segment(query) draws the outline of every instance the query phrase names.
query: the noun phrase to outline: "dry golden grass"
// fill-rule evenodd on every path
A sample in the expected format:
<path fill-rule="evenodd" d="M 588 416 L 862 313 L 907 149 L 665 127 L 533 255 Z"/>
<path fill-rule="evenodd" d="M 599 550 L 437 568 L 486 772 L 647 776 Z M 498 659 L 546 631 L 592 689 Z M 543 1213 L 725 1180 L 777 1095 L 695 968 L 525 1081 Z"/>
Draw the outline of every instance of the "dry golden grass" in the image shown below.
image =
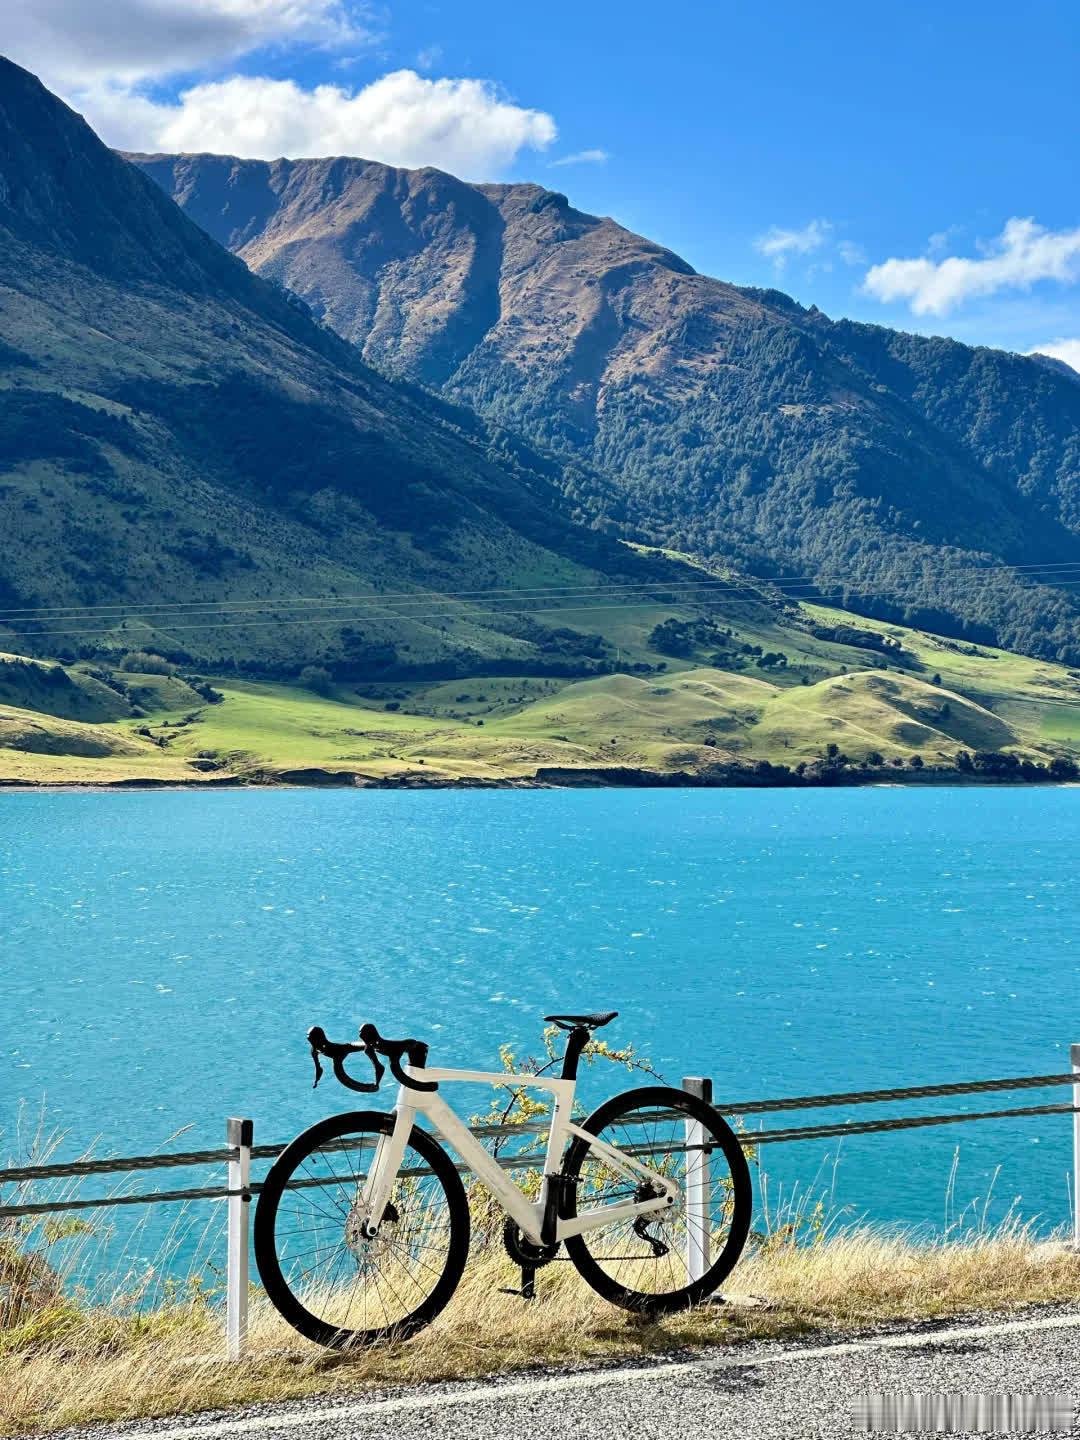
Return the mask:
<path fill-rule="evenodd" d="M 782 1234 L 763 1244 L 740 1265 L 725 1288 L 730 1297 L 755 1296 L 766 1302 L 702 1309 L 652 1324 L 613 1308 L 587 1289 L 568 1264 L 554 1264 L 538 1274 L 538 1300 L 528 1303 L 498 1291 L 518 1275 L 507 1260 L 490 1255 L 473 1264 L 454 1300 L 435 1325 L 409 1342 L 339 1358 L 306 1345 L 258 1299 L 253 1305 L 250 1355 L 237 1365 L 223 1362 L 221 1316 L 200 1299 L 166 1305 L 148 1313 L 45 1308 L 29 1324 L 0 1331 L 0 1433 L 10 1435 L 91 1421 L 141 1418 L 260 1400 L 488 1375 L 543 1364 L 604 1359 L 865 1326 L 880 1321 L 946 1316 L 1074 1299 L 1080 1285 L 1080 1258 L 1058 1242 L 1038 1241 L 1026 1228 L 1011 1222 L 995 1230 L 932 1243 L 856 1227 L 797 1244 Z"/>

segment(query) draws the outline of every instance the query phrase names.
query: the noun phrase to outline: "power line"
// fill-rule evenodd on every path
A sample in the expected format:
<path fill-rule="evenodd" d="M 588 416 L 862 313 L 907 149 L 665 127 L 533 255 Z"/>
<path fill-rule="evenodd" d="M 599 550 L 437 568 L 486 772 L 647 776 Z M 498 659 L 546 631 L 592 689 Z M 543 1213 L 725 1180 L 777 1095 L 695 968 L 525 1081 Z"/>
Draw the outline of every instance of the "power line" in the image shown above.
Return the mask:
<path fill-rule="evenodd" d="M 174 605 L 115 606 L 117 621 L 167 609 L 178 612 L 178 618 L 215 612 L 227 615 L 246 611 L 287 610 L 301 605 L 334 611 L 391 603 L 400 606 L 412 604 L 468 604 L 468 597 L 512 600 L 516 598 L 569 599 L 592 596 L 635 595 L 651 592 L 668 593 L 701 589 L 736 592 L 754 588 L 752 582 L 735 583 L 719 580 L 702 580 L 668 583 L 645 581 L 622 585 L 587 585 L 528 589 L 428 592 L 424 591 L 387 593 L 356 597 L 304 597 L 255 601 L 178 602 Z M 97 607 L 87 607 L 83 610 L 73 608 L 58 614 L 42 611 L 43 620 L 85 619 L 89 622 L 104 622 L 114 617 L 97 612 Z M 25 616 L 29 612 L 8 612 Z"/>
<path fill-rule="evenodd" d="M 176 610 L 190 614 L 206 610 L 277 609 L 303 605 L 325 607 L 376 604 L 399 600 L 428 603 L 440 599 L 532 596 L 553 596 L 568 592 L 574 594 L 650 589 L 666 591 L 704 587 L 734 591 L 768 584 L 780 589 L 821 588 L 862 583 L 858 578 L 825 571 L 817 575 L 721 577 L 696 580 L 664 582 L 643 580 L 618 584 L 571 584 L 535 587 L 482 588 L 467 590 L 419 590 L 339 596 L 299 596 L 265 600 L 237 600 L 173 602 L 118 602 L 94 606 L 55 606 L 0 610 L 0 624 L 7 617 L 48 616 L 61 619 L 104 616 L 110 613 Z M 1077 583 L 1080 562 L 1049 561 L 1012 565 L 1003 564 L 954 566 L 947 569 L 950 576 L 969 574 L 978 578 L 1007 571 L 1034 582 L 1063 585 Z M 857 593 L 902 593 L 868 588 Z M 1063 580 L 1052 579 L 1050 572 L 1068 572 Z M 925 570 L 916 579 L 930 578 Z"/>
<path fill-rule="evenodd" d="M 309 619 L 275 617 L 267 620 L 241 619 L 224 612 L 227 618 L 204 624 L 175 624 L 169 616 L 142 618 L 137 613 L 117 618 L 117 623 L 103 630 L 90 625 L 74 628 L 7 632 L 12 638 L 89 637 L 123 636 L 128 621 L 139 624 L 152 633 L 172 633 L 213 630 L 292 627 L 315 625 L 333 626 L 351 621 L 426 621 L 435 619 L 468 621 L 477 616 L 521 616 L 584 613 L 621 609 L 652 609 L 679 604 L 699 607 L 722 603 L 715 591 L 701 595 L 674 596 L 666 602 L 656 596 L 671 593 L 664 587 L 655 587 L 655 593 L 648 600 L 637 600 L 642 590 L 634 590 L 631 598 L 616 599 L 614 604 L 564 604 L 526 609 L 465 607 L 443 609 L 419 614 L 402 609 L 386 610 L 357 609 L 355 602 L 343 616 L 340 610 Z M 848 585 L 848 592 L 874 599 L 891 599 L 914 603 L 906 590 L 861 590 Z M 813 597 L 782 592 L 787 598 L 809 603 Z M 744 591 L 746 586 L 720 587 L 725 591 Z M 277 605 L 266 605 L 265 610 L 283 608 Z M 1061 585 L 1080 585 L 1079 579 Z M 576 596 L 555 597 L 572 601 Z M 823 596 L 823 603 L 828 604 L 828 596 Z"/>
<path fill-rule="evenodd" d="M 650 606 L 666 603 L 659 597 L 670 596 L 669 602 L 702 606 L 724 595 L 744 595 L 755 588 L 752 580 L 736 584 L 705 580 L 668 585 L 649 583 L 621 586 L 600 586 L 569 589 L 445 592 L 441 600 L 436 592 L 399 592 L 408 598 L 393 600 L 394 610 L 375 610 L 369 607 L 389 603 L 386 596 L 297 601 L 217 602 L 175 607 L 175 619 L 205 618 L 213 623 L 201 626 L 175 625 L 173 614 L 148 614 L 156 606 L 128 609 L 114 616 L 87 611 L 53 615 L 52 620 L 87 620 L 80 628 L 20 631 L 7 629 L 13 637 L 95 635 L 112 634 L 132 621 L 153 629 L 213 629 L 263 625 L 334 624 L 340 616 L 343 621 L 374 619 L 431 619 L 437 614 L 466 620 L 470 614 L 526 614 L 531 612 L 503 608 L 479 609 L 456 597 L 466 594 L 509 600 L 517 597 L 560 600 L 564 605 L 536 613 L 552 613 L 558 608 L 581 611 L 615 608 L 626 600 L 651 594 Z M 915 605 L 922 603 L 905 588 L 862 587 L 849 578 L 801 582 L 768 582 L 783 595 L 797 601 L 812 602 L 816 594 L 829 604 L 829 589 L 838 589 L 872 599 L 899 600 Z M 239 619 L 252 606 L 254 614 L 287 610 L 300 603 L 330 612 L 310 620 L 285 619 L 279 614 L 266 621 Z M 616 599 L 616 605 L 573 605 L 564 602 L 590 597 Z M 435 603 L 445 607 L 437 613 L 415 614 L 405 607 Z M 1080 576 L 1051 582 L 1060 590 L 1080 585 Z"/>
<path fill-rule="evenodd" d="M 261 609 L 306 604 L 321 605 L 375 603 L 398 599 L 431 601 L 440 597 L 453 598 L 470 597 L 536 595 L 541 597 L 567 591 L 572 592 L 650 588 L 670 589 L 708 584 L 731 585 L 729 581 L 718 577 L 714 580 L 665 582 L 644 580 L 617 585 L 579 583 L 544 587 L 483 588 L 472 590 L 417 590 L 393 592 L 373 592 L 363 595 L 282 597 L 275 600 L 163 602 L 154 602 L 144 605 L 133 602 L 100 606 L 63 606 L 18 610 L 0 610 L 0 616 L 53 615 L 59 618 L 73 618 L 80 613 L 98 613 L 105 611 L 137 610 L 141 611 L 175 609 L 230 608 L 251 606 Z M 792 577 L 797 580 L 808 577 Z"/>
<path fill-rule="evenodd" d="M 503 609 L 489 610 L 474 608 L 460 612 L 442 610 L 420 615 L 398 612 L 369 612 L 365 615 L 348 617 L 405 621 L 424 621 L 434 619 L 469 621 L 474 615 L 521 616 L 582 613 L 627 609 L 655 609 L 663 606 L 663 602 L 654 599 L 646 601 L 617 602 L 611 605 L 571 605 L 519 610 Z M 162 633 L 241 628 L 291 627 L 313 625 L 334 625 L 334 617 L 322 616 L 315 619 L 239 620 L 226 620 L 218 624 L 192 625 L 168 625 L 168 631 L 162 626 Z M 107 630 L 92 630 L 88 629 L 10 632 L 16 638 L 42 638 L 52 636 L 114 636 L 120 633 L 118 626 Z M 153 632 L 154 627 L 147 622 L 142 622 Z"/>
<path fill-rule="evenodd" d="M 431 620 L 456 620 L 466 623 L 478 616 L 528 617 L 534 615 L 587 614 L 616 610 L 669 608 L 674 605 L 703 607 L 722 603 L 716 593 L 704 595 L 675 597 L 667 602 L 654 596 L 646 600 L 618 599 L 612 604 L 569 604 L 523 609 L 470 607 L 457 609 L 442 609 L 419 614 L 398 609 L 387 611 L 364 610 L 341 617 L 331 614 L 309 619 L 275 618 L 265 620 L 229 618 L 204 624 L 174 624 L 169 617 L 160 617 L 161 623 L 153 623 L 136 615 L 123 617 L 125 624 L 129 620 L 141 625 L 151 633 L 187 633 L 195 631 L 294 627 L 315 625 L 332 626 L 354 620 L 412 622 L 425 622 Z M 10 637 L 35 639 L 53 637 L 126 637 L 119 621 L 116 625 L 103 629 L 84 627 L 73 629 L 9 631 Z M 876 599 L 898 598 L 911 600 L 906 591 L 851 591 Z M 809 597 L 792 595 L 791 599 L 808 601 Z M 1080 585 L 1080 579 L 1066 583 Z M 880 620 L 885 625 L 893 622 Z"/>
<path fill-rule="evenodd" d="M 98 628 L 110 618 L 102 615 L 96 624 L 90 615 L 59 618 L 87 619 L 87 624 L 77 629 L 10 631 L 13 636 L 85 635 L 112 634 L 131 621 L 153 629 L 212 629 L 263 625 L 336 624 L 339 620 L 390 619 L 402 620 L 442 618 L 467 620 L 471 615 L 528 614 L 534 611 L 503 608 L 483 609 L 449 599 L 440 600 L 432 596 L 394 602 L 396 609 L 376 610 L 367 607 L 385 603 L 379 596 L 357 601 L 322 602 L 318 607 L 332 612 L 309 620 L 275 617 L 267 621 L 240 619 L 237 612 L 223 609 L 218 612 L 223 618 L 219 624 L 215 616 L 195 610 L 182 612 L 175 617 L 181 621 L 190 615 L 213 622 L 195 627 L 174 624 L 171 615 L 145 617 L 134 612 L 115 617 L 117 622 L 104 629 Z M 592 587 L 551 595 L 537 594 L 535 599 L 556 598 L 561 604 L 535 612 L 552 614 L 561 609 L 574 611 L 617 608 L 629 601 L 648 596 L 647 608 L 666 603 L 656 597 L 674 593 L 669 587 L 650 583 L 645 585 Z M 425 614 L 416 614 L 406 606 L 438 603 L 447 608 Z M 261 603 L 254 614 L 290 608 L 288 603 L 274 602 Z M 616 605 L 571 604 L 575 599 L 604 599 L 615 596 Z M 675 602 L 693 604 L 704 603 L 698 595 L 681 594 L 673 597 Z M 504 598 L 508 601 L 519 595 L 529 597 L 529 591 L 507 591 Z M 745 591 L 747 587 L 719 585 L 721 591 Z M 697 588 L 709 582 L 679 582 Z M 703 599 L 712 599 L 711 591 Z"/>

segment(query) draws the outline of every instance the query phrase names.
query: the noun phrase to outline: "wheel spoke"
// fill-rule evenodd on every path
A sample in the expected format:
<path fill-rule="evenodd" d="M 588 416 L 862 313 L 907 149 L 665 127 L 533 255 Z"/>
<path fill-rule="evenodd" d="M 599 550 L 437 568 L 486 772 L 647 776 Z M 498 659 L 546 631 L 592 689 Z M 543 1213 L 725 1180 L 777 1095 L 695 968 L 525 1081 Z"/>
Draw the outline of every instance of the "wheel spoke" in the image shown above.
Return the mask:
<path fill-rule="evenodd" d="M 277 1177 L 270 1171 L 259 1203 L 268 1207 L 272 1263 L 265 1261 L 262 1211 L 256 1217 L 256 1258 L 272 1300 L 301 1332 L 325 1344 L 348 1346 L 407 1332 L 437 1314 L 460 1275 L 468 1242 L 468 1211 L 458 1177 L 446 1155 L 427 1139 L 406 1145 L 384 1215 L 373 1237 L 363 1233 L 359 1204 L 383 1128 L 374 1124 L 367 1128 L 343 1129 L 291 1160 Z"/>
<path fill-rule="evenodd" d="M 741 1152 L 735 1149 L 731 1159 L 724 1145 L 724 1123 L 717 1118 L 705 1124 L 711 1175 L 705 1204 L 711 1240 L 710 1267 L 702 1283 L 692 1282 L 689 1268 L 686 1199 L 689 1154 L 684 1133 L 687 1120 L 703 1122 L 701 1115 L 679 1092 L 671 1092 L 671 1101 L 636 1100 L 631 1092 L 605 1116 L 601 1110 L 596 1139 L 615 1147 L 679 1188 L 674 1205 L 634 1218 L 614 1221 L 567 1240 L 568 1254 L 592 1285 L 608 1298 L 631 1309 L 672 1309 L 710 1292 L 732 1268 L 749 1222 L 749 1178 Z M 650 1196 L 647 1179 L 631 1184 L 589 1143 L 575 1142 L 570 1150 L 575 1214 Z M 739 1198 L 738 1217 L 734 1214 L 733 1198 Z M 652 1240 L 664 1248 L 657 1255 Z"/>

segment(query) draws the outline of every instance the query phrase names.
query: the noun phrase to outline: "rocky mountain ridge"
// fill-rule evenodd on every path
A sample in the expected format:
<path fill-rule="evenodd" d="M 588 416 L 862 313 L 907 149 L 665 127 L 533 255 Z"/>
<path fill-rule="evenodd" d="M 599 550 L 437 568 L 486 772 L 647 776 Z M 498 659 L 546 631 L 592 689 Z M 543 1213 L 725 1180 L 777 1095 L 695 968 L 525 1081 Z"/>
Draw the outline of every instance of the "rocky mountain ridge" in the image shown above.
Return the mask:
<path fill-rule="evenodd" d="M 132 157 L 187 213 L 258 272 L 298 295 L 379 370 L 430 386 L 561 458 L 570 502 L 601 527 L 713 556 L 724 555 L 873 615 L 1080 664 L 1080 608 L 1059 567 L 1080 562 L 1080 388 L 1072 375 L 1045 361 L 830 318 L 773 290 L 740 288 L 698 273 L 672 252 L 533 184 L 469 185 L 434 169 L 406 171 L 353 158 L 265 162 L 204 155 Z"/>

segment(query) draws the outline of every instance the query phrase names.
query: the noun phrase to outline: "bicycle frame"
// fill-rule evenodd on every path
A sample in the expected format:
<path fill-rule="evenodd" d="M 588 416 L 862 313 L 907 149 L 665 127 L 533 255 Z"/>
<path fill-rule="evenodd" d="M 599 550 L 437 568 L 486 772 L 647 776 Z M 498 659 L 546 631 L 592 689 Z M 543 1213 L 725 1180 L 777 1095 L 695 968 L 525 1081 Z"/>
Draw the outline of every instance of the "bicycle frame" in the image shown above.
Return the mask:
<path fill-rule="evenodd" d="M 545 1159 L 543 1188 L 539 1202 L 531 1202 L 523 1195 L 494 1157 L 469 1130 L 437 1091 L 420 1091 L 403 1086 L 399 1088 L 392 1134 L 381 1136 L 360 1196 L 361 1223 L 369 1236 L 378 1233 L 370 1218 L 383 1216 L 417 1113 L 427 1116 L 437 1134 L 483 1182 L 533 1245 L 549 1245 L 627 1218 L 647 1215 L 674 1206 L 681 1190 L 678 1182 L 664 1177 L 613 1146 L 599 1140 L 570 1119 L 577 1081 L 530 1074 L 512 1074 L 407 1066 L 405 1071 L 412 1079 L 445 1083 L 486 1083 L 496 1087 L 529 1087 L 551 1092 L 554 1101 Z M 652 1198 L 600 1205 L 566 1220 L 557 1214 L 557 1183 L 568 1138 L 583 1137 L 617 1174 L 636 1184 L 647 1183 L 661 1192 Z"/>

